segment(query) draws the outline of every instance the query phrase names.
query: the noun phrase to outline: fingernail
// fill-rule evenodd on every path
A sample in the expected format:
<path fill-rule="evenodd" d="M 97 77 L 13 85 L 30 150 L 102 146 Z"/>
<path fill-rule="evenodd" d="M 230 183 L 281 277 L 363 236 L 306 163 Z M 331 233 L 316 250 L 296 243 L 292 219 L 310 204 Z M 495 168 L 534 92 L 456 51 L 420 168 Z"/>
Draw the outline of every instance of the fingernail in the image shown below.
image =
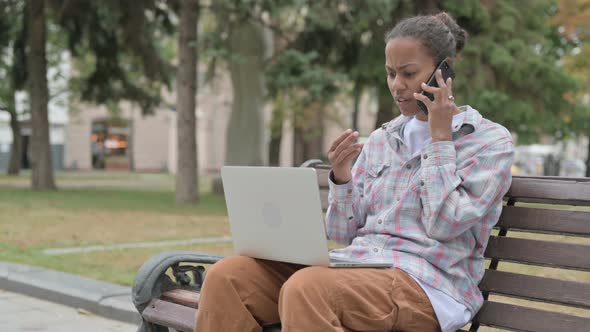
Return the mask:
<path fill-rule="evenodd" d="M 359 132 L 358 134 L 358 131 L 355 131 L 353 134 L 353 136 L 358 136 Z"/>
<path fill-rule="evenodd" d="M 345 132 L 349 134 L 350 133 L 353 131 L 351 129 L 347 129 Z"/>

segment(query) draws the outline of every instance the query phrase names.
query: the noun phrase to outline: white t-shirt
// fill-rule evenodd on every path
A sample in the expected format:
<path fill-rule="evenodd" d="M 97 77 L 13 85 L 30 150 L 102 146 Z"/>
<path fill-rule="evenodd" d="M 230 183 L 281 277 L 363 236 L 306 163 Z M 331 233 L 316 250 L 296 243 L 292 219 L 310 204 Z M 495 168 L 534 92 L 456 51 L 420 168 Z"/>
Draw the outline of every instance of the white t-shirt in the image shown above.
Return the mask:
<path fill-rule="evenodd" d="M 413 158 L 419 154 L 423 146 L 424 146 L 431 142 L 431 137 L 428 122 L 419 120 L 413 116 L 406 124 L 403 135 L 404 144 L 410 149 Z M 452 130 L 455 131 L 459 129 L 459 126 L 463 124 L 465 116 L 465 112 L 461 112 L 454 115 L 452 121 Z"/>
<path fill-rule="evenodd" d="M 430 301 L 432 305 L 440 325 L 442 332 L 454 332 L 461 328 L 471 320 L 472 314 L 467 307 L 457 301 L 448 295 L 437 289 L 423 283 L 416 277 L 412 276 L 423 289 Z M 409 148 L 413 158 L 420 154 L 422 147 L 431 142 L 431 137 L 428 122 L 419 120 L 414 117 L 406 123 L 403 135 L 404 144 Z M 458 129 L 463 122 L 465 116 L 464 111 L 453 116 L 452 125 L 454 131 Z"/>

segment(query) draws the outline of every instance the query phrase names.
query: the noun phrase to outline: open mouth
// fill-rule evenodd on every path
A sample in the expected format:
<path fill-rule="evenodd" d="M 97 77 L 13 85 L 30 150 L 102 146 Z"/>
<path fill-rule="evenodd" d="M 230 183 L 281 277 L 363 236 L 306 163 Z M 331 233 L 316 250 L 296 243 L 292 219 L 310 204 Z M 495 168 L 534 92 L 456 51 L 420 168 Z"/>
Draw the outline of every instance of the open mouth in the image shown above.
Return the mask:
<path fill-rule="evenodd" d="M 408 105 L 411 101 L 412 103 L 413 99 L 407 98 L 395 98 L 396 102 L 401 106 L 404 105 Z"/>

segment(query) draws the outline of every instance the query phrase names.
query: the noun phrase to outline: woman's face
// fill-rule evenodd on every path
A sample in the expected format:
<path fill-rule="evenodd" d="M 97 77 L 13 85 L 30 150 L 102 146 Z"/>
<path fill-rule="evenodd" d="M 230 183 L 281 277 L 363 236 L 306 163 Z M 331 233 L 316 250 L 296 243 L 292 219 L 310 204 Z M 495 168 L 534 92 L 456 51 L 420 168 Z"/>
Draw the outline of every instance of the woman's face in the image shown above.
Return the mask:
<path fill-rule="evenodd" d="M 426 120 L 427 116 L 421 112 L 413 95 L 422 91 L 420 84 L 427 81 L 430 77 L 435 68 L 435 62 L 427 50 L 417 39 L 408 37 L 398 37 L 388 41 L 385 50 L 387 78 L 388 87 L 402 114 L 408 116 L 416 116 L 421 119 Z"/>

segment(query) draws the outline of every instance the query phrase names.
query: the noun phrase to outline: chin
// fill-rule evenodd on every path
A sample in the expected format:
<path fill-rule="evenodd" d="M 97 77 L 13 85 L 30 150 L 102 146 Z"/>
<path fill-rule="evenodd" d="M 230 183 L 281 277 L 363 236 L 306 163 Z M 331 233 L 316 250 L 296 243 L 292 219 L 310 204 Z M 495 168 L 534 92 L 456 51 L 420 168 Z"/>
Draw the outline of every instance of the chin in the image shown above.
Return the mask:
<path fill-rule="evenodd" d="M 400 111 L 402 115 L 412 117 L 410 116 L 415 116 L 420 111 L 418 107 L 413 108 L 399 107 Z"/>

